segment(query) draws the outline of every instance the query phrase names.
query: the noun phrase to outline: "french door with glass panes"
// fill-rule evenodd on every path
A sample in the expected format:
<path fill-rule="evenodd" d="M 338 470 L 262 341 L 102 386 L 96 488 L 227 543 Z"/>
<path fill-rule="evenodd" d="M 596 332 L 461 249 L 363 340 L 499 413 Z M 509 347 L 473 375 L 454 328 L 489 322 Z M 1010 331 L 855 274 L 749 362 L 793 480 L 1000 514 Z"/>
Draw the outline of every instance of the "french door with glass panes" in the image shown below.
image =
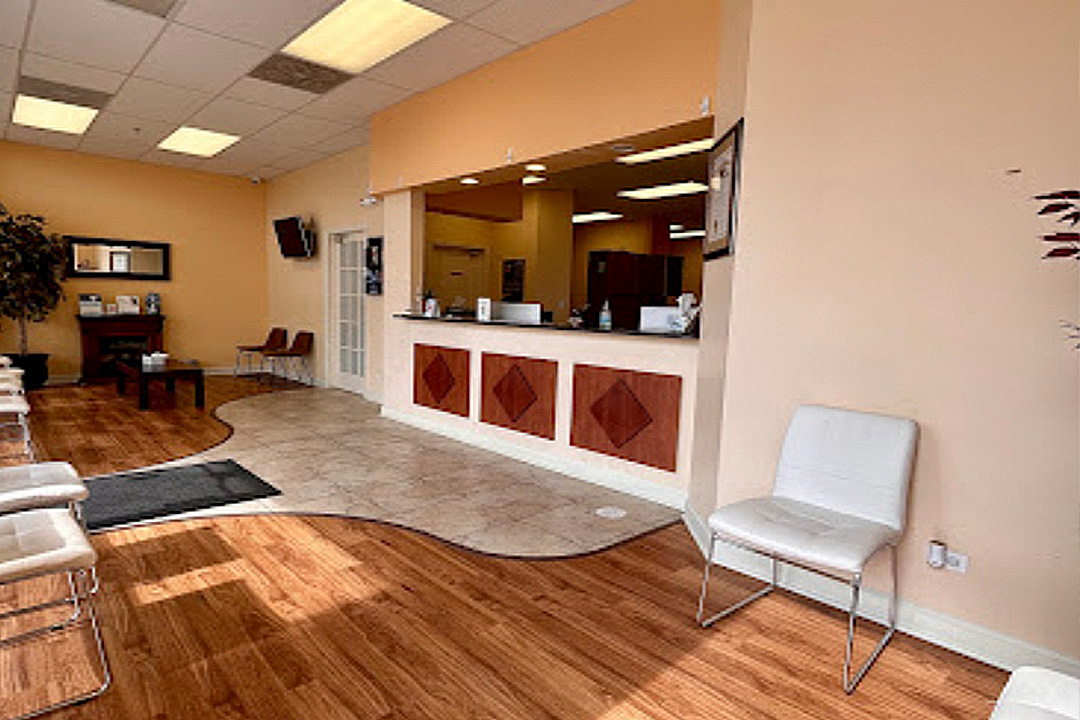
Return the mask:
<path fill-rule="evenodd" d="M 365 330 L 364 322 L 363 281 L 362 271 L 364 235 L 360 233 L 334 235 L 332 262 L 332 305 L 334 313 L 333 332 L 333 350 L 330 354 L 332 385 L 358 394 L 364 391 L 364 372 L 365 364 L 364 341 Z"/>

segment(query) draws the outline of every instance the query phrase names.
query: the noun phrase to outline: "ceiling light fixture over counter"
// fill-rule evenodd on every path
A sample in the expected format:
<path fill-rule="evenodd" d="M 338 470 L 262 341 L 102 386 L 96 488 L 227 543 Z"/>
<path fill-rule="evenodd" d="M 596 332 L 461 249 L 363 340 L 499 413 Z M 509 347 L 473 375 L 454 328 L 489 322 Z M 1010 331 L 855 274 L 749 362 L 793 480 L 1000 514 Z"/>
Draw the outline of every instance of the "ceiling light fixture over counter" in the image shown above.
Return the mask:
<path fill-rule="evenodd" d="M 692 230 L 688 231 L 674 232 L 670 233 L 670 239 L 675 240 L 698 238 L 703 238 L 706 234 L 704 230 Z"/>
<path fill-rule="evenodd" d="M 480 180 L 474 177 L 465 177 L 460 180 L 460 183 L 464 185 L 476 185 L 480 184 Z"/>
<path fill-rule="evenodd" d="M 617 196 L 635 200 L 652 200 L 699 193 L 708 191 L 708 186 L 702 183 L 693 181 L 677 183 L 630 190 L 619 191 Z"/>
<path fill-rule="evenodd" d="M 599 211 L 590 213 L 574 214 L 572 217 L 573 224 L 581 224 L 600 221 L 608 221 L 621 219 L 624 215 L 605 211 Z"/>
<path fill-rule="evenodd" d="M 534 175 L 527 175 L 522 178 L 522 185 L 529 185 L 538 184 L 546 181 L 545 177 Z"/>
<path fill-rule="evenodd" d="M 449 24 L 450 20 L 436 13 L 402 0 L 346 0 L 287 45 L 282 53 L 352 74 L 358 74 Z"/>
<path fill-rule="evenodd" d="M 75 135 L 82 135 L 93 121 L 99 112 L 97 109 L 20 94 L 16 99 L 12 119 L 13 123 L 24 126 Z"/>
<path fill-rule="evenodd" d="M 543 172 L 547 170 L 546 165 L 539 163 L 526 164 L 525 169 L 526 171 L 534 173 Z"/>
<path fill-rule="evenodd" d="M 165 150 L 207 158 L 212 157 L 238 141 L 240 137 L 191 127 L 181 127 L 159 143 L 158 148 Z"/>
<path fill-rule="evenodd" d="M 633 154 L 625 155 L 616 158 L 617 162 L 628 164 L 637 164 L 651 162 L 709 150 L 715 142 L 711 137 L 699 140 L 688 142 Z"/>

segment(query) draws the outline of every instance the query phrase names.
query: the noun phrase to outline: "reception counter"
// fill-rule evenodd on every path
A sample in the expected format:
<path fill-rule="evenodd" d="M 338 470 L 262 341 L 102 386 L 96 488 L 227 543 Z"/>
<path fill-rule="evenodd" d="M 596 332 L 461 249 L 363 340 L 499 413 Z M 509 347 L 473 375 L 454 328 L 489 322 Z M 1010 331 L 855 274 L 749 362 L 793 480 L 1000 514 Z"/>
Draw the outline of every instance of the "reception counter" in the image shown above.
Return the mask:
<path fill-rule="evenodd" d="M 464 319 L 423 317 L 403 314 L 387 319 L 396 325 L 387 337 L 383 414 L 389 417 L 534 464 L 681 509 L 689 483 L 699 345 L 693 337 L 502 323 L 483 323 Z"/>

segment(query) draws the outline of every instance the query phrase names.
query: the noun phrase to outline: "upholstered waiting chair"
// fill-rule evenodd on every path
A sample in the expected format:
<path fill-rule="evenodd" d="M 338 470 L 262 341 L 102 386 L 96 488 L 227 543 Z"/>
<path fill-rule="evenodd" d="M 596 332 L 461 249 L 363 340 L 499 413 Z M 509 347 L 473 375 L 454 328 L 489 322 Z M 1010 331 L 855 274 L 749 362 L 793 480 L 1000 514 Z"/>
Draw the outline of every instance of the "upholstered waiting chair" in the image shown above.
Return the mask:
<path fill-rule="evenodd" d="M 19 716 L 23 720 L 91 699 L 103 693 L 110 684 L 111 677 L 94 605 L 96 555 L 83 529 L 66 508 L 29 510 L 0 516 L 0 547 L 5 549 L 0 555 L 0 587 L 47 576 L 60 575 L 66 578 L 66 586 L 69 590 L 65 597 L 10 609 L 0 614 L 0 620 L 36 613 L 59 606 L 71 606 L 70 615 L 62 620 L 39 625 L 19 633 L 0 636 L 0 648 L 46 637 L 81 624 L 89 625 L 100 665 L 101 681 L 97 688 L 79 695 L 61 700 Z"/>
<path fill-rule="evenodd" d="M 290 368 L 295 376 L 293 379 L 311 384 L 313 380 L 309 358 L 313 349 L 314 337 L 313 333 L 308 331 L 300 331 L 296 335 L 292 344 L 288 350 L 281 350 L 264 352 L 263 355 L 270 361 L 272 374 L 283 374 L 285 378 L 290 378 Z"/>
<path fill-rule="evenodd" d="M 25 396 L 20 394 L 0 394 L 0 428 L 19 427 L 24 454 L 33 462 L 35 458 L 31 437 L 28 418 L 31 408 Z"/>
<path fill-rule="evenodd" d="M 259 364 L 258 372 L 263 372 L 265 353 L 272 351 L 284 350 L 287 346 L 287 329 L 279 327 L 274 327 L 270 331 L 265 341 L 260 345 L 238 345 L 236 358 L 234 366 L 234 376 L 240 375 L 242 361 L 245 361 L 247 374 L 251 373 L 254 369 L 253 359 L 258 356 Z"/>
<path fill-rule="evenodd" d="M 789 425 L 778 464 L 773 494 L 769 497 L 748 499 L 718 508 L 709 518 L 711 537 L 698 607 L 697 620 L 704 628 L 771 591 L 777 586 L 777 562 L 788 563 L 850 584 L 851 592 L 843 681 L 844 691 L 851 693 L 890 640 L 896 627 L 896 546 L 904 530 L 909 481 L 917 437 L 917 425 L 909 419 L 817 406 L 801 406 L 796 410 Z M 718 540 L 770 557 L 773 577 L 769 585 L 743 600 L 707 618 L 705 610 L 710 569 Z M 851 675 L 853 641 L 864 567 L 871 557 L 886 547 L 889 551 L 892 582 L 887 629 L 882 639 L 855 675 Z"/>

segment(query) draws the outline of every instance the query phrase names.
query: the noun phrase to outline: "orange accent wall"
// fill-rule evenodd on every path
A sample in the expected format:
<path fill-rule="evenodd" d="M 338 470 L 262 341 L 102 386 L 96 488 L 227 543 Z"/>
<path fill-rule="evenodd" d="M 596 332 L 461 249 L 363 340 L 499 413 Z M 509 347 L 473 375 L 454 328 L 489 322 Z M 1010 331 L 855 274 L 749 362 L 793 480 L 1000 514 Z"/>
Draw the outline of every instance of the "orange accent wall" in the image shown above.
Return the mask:
<path fill-rule="evenodd" d="M 267 290 L 264 230 L 266 219 L 263 186 L 254 186 L 246 179 L 0 141 L 0 200 L 13 212 L 29 212 L 45 215 L 50 232 L 109 238 L 170 242 L 173 280 L 162 281 L 79 278 L 65 282 L 66 298 L 46 321 L 30 325 L 30 351 L 51 353 L 50 370 L 52 377 L 78 375 L 80 362 L 80 335 L 76 317 L 78 293 L 98 292 L 110 303 L 117 294 L 161 293 L 165 316 L 165 350 L 179 358 L 196 358 L 208 367 L 232 366 L 236 343 L 261 341 L 266 334 Z M 0 352 L 17 350 L 16 323 L 0 318 Z"/>
<path fill-rule="evenodd" d="M 371 168 L 373 189 L 380 193 L 505 165 L 510 147 L 517 163 L 699 118 L 703 97 L 714 98 L 719 50 L 720 0 L 637 0 L 377 113 L 372 120 Z"/>

